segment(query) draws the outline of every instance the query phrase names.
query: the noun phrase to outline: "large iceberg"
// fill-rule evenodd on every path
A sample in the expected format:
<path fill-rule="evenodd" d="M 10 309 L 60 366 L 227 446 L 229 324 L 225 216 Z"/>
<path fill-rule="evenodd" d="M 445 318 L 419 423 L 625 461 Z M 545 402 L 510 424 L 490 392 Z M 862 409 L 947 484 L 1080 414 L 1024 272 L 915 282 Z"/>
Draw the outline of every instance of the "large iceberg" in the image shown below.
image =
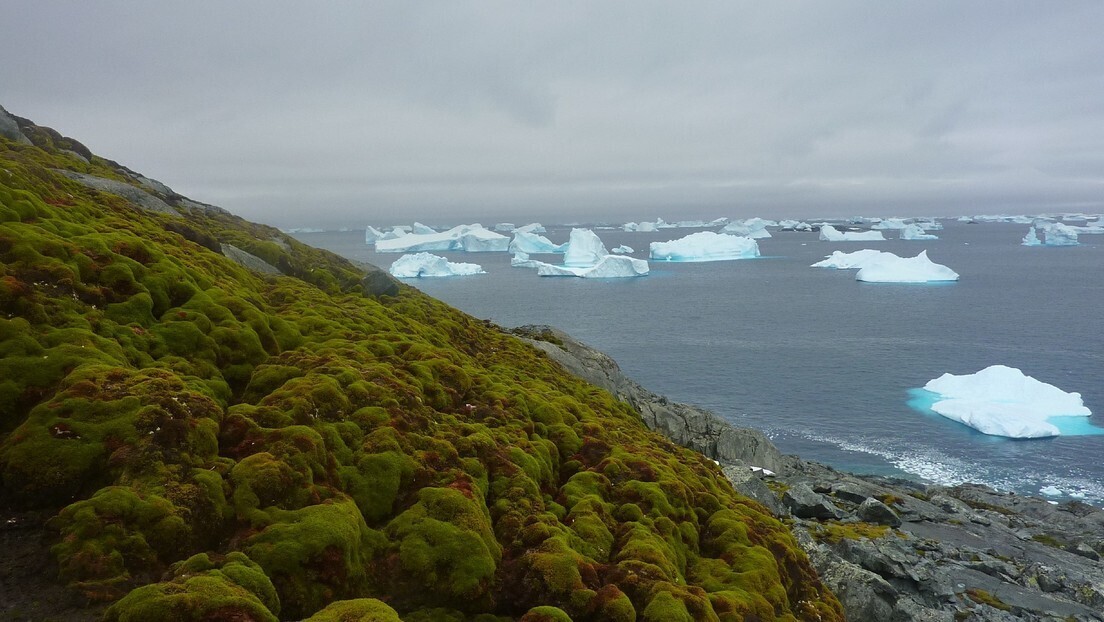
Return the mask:
<path fill-rule="evenodd" d="M 943 416 L 970 426 L 986 434 L 1018 438 L 1041 438 L 1061 435 L 1059 428 L 1048 420 L 1053 417 L 1088 417 L 1092 412 L 1084 406 L 1080 393 L 1068 393 L 1050 384 L 1042 382 L 1024 374 L 1020 369 L 995 364 L 974 374 L 956 376 L 948 373 L 927 383 L 923 389 L 937 395 L 937 400 L 930 406 L 931 410 Z"/>
<path fill-rule="evenodd" d="M 419 222 L 415 222 L 411 229 L 414 234 L 422 235 L 429 234 L 433 234 L 437 232 L 436 230 L 430 227 Z"/>
<path fill-rule="evenodd" d="M 541 276 L 570 276 L 586 278 L 615 278 L 645 276 L 649 273 L 648 261 L 617 255 L 604 255 L 596 264 L 586 267 L 560 266 L 544 263 L 537 266 L 537 273 Z"/>
<path fill-rule="evenodd" d="M 900 229 L 900 239 L 905 240 L 933 240 L 938 239 L 938 236 L 926 233 L 924 229 L 919 224 L 909 224 Z"/>
<path fill-rule="evenodd" d="M 819 239 L 823 241 L 830 241 L 834 242 L 845 241 L 881 241 L 886 240 L 880 231 L 848 232 L 841 232 L 831 225 L 825 224 L 820 227 Z"/>
<path fill-rule="evenodd" d="M 856 275 L 856 280 L 867 282 L 890 283 L 923 283 L 932 282 L 955 281 L 959 280 L 959 275 L 946 266 L 932 262 L 928 257 L 926 250 L 911 258 L 902 258 L 891 253 L 887 253 L 880 257 L 865 262 Z"/>
<path fill-rule="evenodd" d="M 508 250 L 515 253 L 519 252 L 528 254 L 543 253 L 564 253 L 568 244 L 555 244 L 545 237 L 535 233 L 520 230 L 516 230 Z"/>
<path fill-rule="evenodd" d="M 369 225 L 366 227 L 365 234 L 365 244 L 372 244 L 376 241 L 384 236 L 385 234 L 379 230 Z"/>
<path fill-rule="evenodd" d="M 1080 228 L 1058 223 L 1038 221 L 1029 230 L 1023 239 L 1023 245 L 1030 246 L 1044 245 L 1049 246 L 1068 246 L 1079 245 L 1078 232 Z M 1039 237 L 1038 232 L 1042 232 L 1042 238 Z"/>
<path fill-rule="evenodd" d="M 428 234 L 410 233 L 394 239 L 378 239 L 374 246 L 377 252 L 414 252 L 460 250 L 472 252 L 507 251 L 511 238 L 488 230 L 475 223 L 474 225 L 461 225 L 443 232 Z"/>
<path fill-rule="evenodd" d="M 591 229 L 574 228 L 571 232 L 565 251 L 564 266 L 573 267 L 588 267 L 596 265 L 609 253 L 599 237 Z"/>
<path fill-rule="evenodd" d="M 883 258 L 883 256 L 898 257 L 894 254 L 882 251 L 870 249 L 864 249 L 848 253 L 841 251 L 835 251 L 823 260 L 819 262 L 812 264 L 811 267 L 842 269 L 861 269 L 866 265 L 877 261 Z"/>
<path fill-rule="evenodd" d="M 760 253 L 757 243 L 750 238 L 711 232 L 697 232 L 676 240 L 664 242 L 654 242 L 650 244 L 650 258 L 658 260 L 681 262 L 700 262 L 742 259 L 758 257 Z"/>
<path fill-rule="evenodd" d="M 482 267 L 476 264 L 450 262 L 443 257 L 423 252 L 421 253 L 403 255 L 391 265 L 389 272 L 394 276 L 402 278 L 433 277 L 460 276 L 485 273 Z"/>

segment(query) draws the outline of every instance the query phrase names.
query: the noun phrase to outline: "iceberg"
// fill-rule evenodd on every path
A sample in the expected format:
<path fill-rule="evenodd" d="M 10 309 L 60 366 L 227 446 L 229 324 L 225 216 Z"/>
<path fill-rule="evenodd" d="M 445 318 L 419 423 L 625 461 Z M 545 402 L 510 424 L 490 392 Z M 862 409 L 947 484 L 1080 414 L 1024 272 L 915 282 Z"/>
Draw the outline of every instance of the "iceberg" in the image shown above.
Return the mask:
<path fill-rule="evenodd" d="M 443 257 L 424 252 L 420 253 L 403 255 L 391 265 L 389 271 L 393 276 L 402 278 L 461 276 L 485 273 L 482 267 L 476 264 L 450 262 Z"/>
<path fill-rule="evenodd" d="M 408 235 L 408 227 L 400 227 L 396 226 L 376 239 L 377 242 L 381 240 L 393 240 Z"/>
<path fill-rule="evenodd" d="M 530 259 L 528 254 L 523 252 L 515 252 L 511 258 L 511 267 L 524 268 L 537 268 L 543 265 L 548 265 L 543 262 Z"/>
<path fill-rule="evenodd" d="M 611 252 L 617 254 L 630 254 L 634 252 L 634 249 L 626 245 L 622 245 L 612 249 Z"/>
<path fill-rule="evenodd" d="M 649 222 L 641 222 L 636 227 L 635 231 L 640 232 L 654 232 L 658 230 L 657 224 Z M 662 222 L 662 219 L 659 220 Z"/>
<path fill-rule="evenodd" d="M 493 226 L 493 230 L 497 232 L 508 233 L 513 232 L 516 228 L 514 224 L 510 223 L 503 222 L 501 223 L 497 223 Z"/>
<path fill-rule="evenodd" d="M 932 282 L 955 281 L 959 280 L 959 275 L 946 266 L 932 262 L 928 257 L 926 250 L 911 258 L 903 258 L 891 253 L 886 253 L 882 256 L 865 262 L 856 275 L 856 280 L 867 282 L 890 283 L 923 283 Z"/>
<path fill-rule="evenodd" d="M 628 222 L 622 225 L 622 230 L 626 232 L 633 232 L 637 231 L 638 227 L 638 223 L 634 222 Z"/>
<path fill-rule="evenodd" d="M 570 276 L 586 278 L 616 278 L 646 276 L 649 272 L 648 261 L 617 255 L 605 255 L 594 265 L 586 267 L 558 266 L 544 263 L 536 267 L 539 276 Z"/>
<path fill-rule="evenodd" d="M 460 250 L 472 252 L 507 251 L 510 241 L 509 237 L 488 230 L 475 223 L 474 225 L 461 225 L 445 231 L 428 234 L 409 233 L 393 239 L 382 238 L 376 241 L 374 249 L 378 252 L 414 252 Z"/>
<path fill-rule="evenodd" d="M 538 234 L 520 230 L 517 230 L 509 246 L 509 252 L 520 252 L 528 254 L 543 253 L 562 253 L 566 251 L 567 244 L 556 245 L 546 238 Z"/>
<path fill-rule="evenodd" d="M 1025 236 L 1022 243 L 1027 246 L 1068 246 L 1079 245 L 1078 236 L 1079 227 L 1073 227 L 1065 224 L 1039 221 L 1035 223 Z M 1041 241 L 1038 235 L 1040 230 L 1044 234 Z"/>
<path fill-rule="evenodd" d="M 897 218 L 888 218 L 890 219 L 885 219 L 873 224 L 871 228 L 875 230 L 900 230 L 905 228 L 908 226 L 903 219 Z"/>
<path fill-rule="evenodd" d="M 697 232 L 676 240 L 664 242 L 654 242 L 650 244 L 650 258 L 658 260 L 684 262 L 700 262 L 742 259 L 758 257 L 760 253 L 757 243 L 750 238 L 711 232 Z"/>
<path fill-rule="evenodd" d="M 430 227 L 419 222 L 415 222 L 411 229 L 412 233 L 422 235 L 428 234 L 432 234 L 436 233 L 436 230 Z"/>
<path fill-rule="evenodd" d="M 813 264 L 810 267 L 842 269 L 861 269 L 866 265 L 877 261 L 881 259 L 885 256 L 898 257 L 892 253 L 870 249 L 865 249 L 848 253 L 841 251 L 835 251 L 823 260 Z"/>
<path fill-rule="evenodd" d="M 938 236 L 926 233 L 925 230 L 916 224 L 910 224 L 900 229 L 900 239 L 905 240 L 933 240 L 938 239 Z"/>
<path fill-rule="evenodd" d="M 517 227 L 513 232 L 521 231 L 530 233 L 541 234 L 547 232 L 545 227 L 540 223 L 531 223 L 521 227 Z"/>
<path fill-rule="evenodd" d="M 385 234 L 382 232 L 369 225 L 366 227 L 365 234 L 365 244 L 373 244 L 377 240 L 383 237 Z"/>
<path fill-rule="evenodd" d="M 1056 387 L 1026 375 L 1019 369 L 1001 365 L 993 365 L 974 374 L 960 375 L 945 374 L 927 383 L 923 389 L 937 395 L 937 399 L 929 408 L 936 413 L 974 428 L 986 434 L 1016 438 L 1043 438 L 1061 435 L 1058 426 L 1048 420 L 1054 417 L 1088 417 L 1093 413 L 1084 405 L 1080 394 L 1075 392 L 1067 393 Z"/>
<path fill-rule="evenodd" d="M 602 258 L 609 255 L 609 253 L 599 237 L 591 229 L 575 228 L 571 231 L 565 251 L 564 266 L 573 267 L 587 267 L 594 266 L 600 262 Z"/>
<path fill-rule="evenodd" d="M 825 224 L 820 227 L 819 239 L 823 241 L 830 241 L 834 242 L 845 241 L 884 241 L 885 239 L 881 231 L 847 232 L 841 232 L 831 225 Z"/>
<path fill-rule="evenodd" d="M 771 234 L 765 228 L 770 224 L 774 224 L 770 221 L 765 221 L 759 218 L 753 218 L 743 221 L 734 221 L 722 228 L 720 232 L 722 233 L 757 239 L 771 238 Z"/>
<path fill-rule="evenodd" d="M 784 220 L 779 222 L 779 226 L 782 230 L 799 231 L 812 231 L 813 227 L 808 222 L 793 220 Z"/>

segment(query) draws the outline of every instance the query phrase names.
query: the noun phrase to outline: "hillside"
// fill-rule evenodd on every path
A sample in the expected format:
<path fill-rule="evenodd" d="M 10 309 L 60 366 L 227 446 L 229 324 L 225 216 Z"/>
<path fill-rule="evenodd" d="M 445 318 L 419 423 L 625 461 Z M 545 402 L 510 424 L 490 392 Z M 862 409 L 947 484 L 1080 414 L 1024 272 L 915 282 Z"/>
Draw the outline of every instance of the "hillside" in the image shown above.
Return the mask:
<path fill-rule="evenodd" d="M 85 619 L 102 611 L 105 620 L 649 620 L 840 620 L 841 610 L 786 527 L 759 504 L 735 493 L 715 463 L 648 430 L 635 409 L 569 374 L 531 345 L 396 282 L 381 271 L 352 263 L 187 197 L 93 153 L 76 141 L 0 110 L 0 505 L 9 524 L 4 545 L 23 550 L 45 541 L 52 561 L 36 561 L 44 578 L 7 565 L 1 584 L 7 617 Z M 77 607 L 26 592 L 53 581 L 80 595 Z"/>

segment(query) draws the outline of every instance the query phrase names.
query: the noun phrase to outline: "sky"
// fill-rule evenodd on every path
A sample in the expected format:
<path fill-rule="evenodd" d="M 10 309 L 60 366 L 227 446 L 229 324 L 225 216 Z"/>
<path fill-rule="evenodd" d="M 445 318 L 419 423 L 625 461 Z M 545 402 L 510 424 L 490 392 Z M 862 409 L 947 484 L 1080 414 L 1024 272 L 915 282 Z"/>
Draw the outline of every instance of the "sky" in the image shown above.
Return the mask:
<path fill-rule="evenodd" d="M 0 9 L 0 104 L 198 200 L 218 204 L 246 218 L 284 227 L 385 225 L 421 221 L 429 224 L 712 219 L 718 217 L 901 216 L 1104 211 L 1104 4 L 1096 0 L 871 2 L 867 1 L 583 2 L 115 2 L 7 0 Z"/>

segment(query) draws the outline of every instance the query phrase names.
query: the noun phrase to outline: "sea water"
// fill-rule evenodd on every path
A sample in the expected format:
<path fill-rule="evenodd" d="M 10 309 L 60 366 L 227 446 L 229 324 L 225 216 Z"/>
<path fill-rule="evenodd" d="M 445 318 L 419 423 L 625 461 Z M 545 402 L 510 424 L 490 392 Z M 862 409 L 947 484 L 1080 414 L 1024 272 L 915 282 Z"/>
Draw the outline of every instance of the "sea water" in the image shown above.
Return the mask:
<path fill-rule="evenodd" d="M 627 374 L 652 391 L 712 410 L 734 424 L 763 429 L 783 451 L 855 472 L 900 476 L 932 483 L 976 482 L 1019 493 L 1037 494 L 1045 486 L 1056 486 L 1067 497 L 1104 505 L 1104 436 L 1091 433 L 1104 427 L 1104 327 L 1100 322 L 1104 299 L 1104 236 L 1082 234 L 1080 247 L 1022 247 L 1026 226 L 1001 223 L 967 224 L 949 221 L 934 241 L 821 242 L 816 233 L 772 231 L 774 237 L 758 241 L 763 258 L 707 263 L 652 262 L 648 277 L 601 280 L 537 276 L 534 270 L 511 268 L 506 253 L 439 253 L 454 261 L 481 263 L 488 274 L 440 279 L 411 279 L 406 282 L 470 314 L 507 326 L 535 323 L 554 325 L 613 356 Z M 988 436 L 919 407 L 911 391 L 944 373 L 971 374 L 993 364 L 1005 364 L 1066 391 L 1079 391 L 1094 415 L 1085 422 L 1064 422 L 1063 429 L 1076 432 L 1052 439 L 1017 440 Z M 933 285 L 860 283 L 852 270 L 815 269 L 808 266 L 836 250 L 848 252 L 870 247 L 910 257 L 926 249 L 932 261 L 947 265 L 962 276 L 957 283 Z M 377 254 L 363 242 L 362 231 L 298 234 L 302 241 L 387 268 L 400 254 Z M 608 249 L 625 243 L 638 251 L 633 256 L 646 259 L 649 242 L 681 238 L 695 229 L 668 229 L 646 233 L 596 229 Z M 546 237 L 557 243 L 566 241 L 569 228 L 550 227 Z M 533 258 L 558 263 L 563 256 L 538 254 Z"/>

